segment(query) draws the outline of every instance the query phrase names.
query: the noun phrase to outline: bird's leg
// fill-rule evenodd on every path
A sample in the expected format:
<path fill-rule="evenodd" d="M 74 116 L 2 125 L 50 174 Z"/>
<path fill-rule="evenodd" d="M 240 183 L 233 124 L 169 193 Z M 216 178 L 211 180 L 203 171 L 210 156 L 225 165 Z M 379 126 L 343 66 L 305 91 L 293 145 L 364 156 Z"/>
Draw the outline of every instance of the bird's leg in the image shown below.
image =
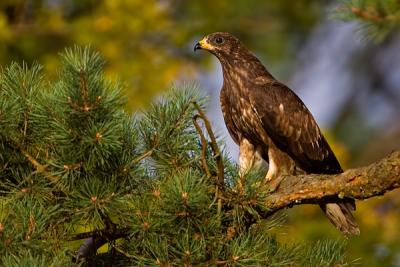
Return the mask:
<path fill-rule="evenodd" d="M 239 172 L 241 176 L 245 175 L 247 173 L 252 169 L 260 169 L 262 166 L 264 162 L 261 150 L 260 150 L 256 148 L 250 143 L 245 139 L 241 142 L 239 156 Z"/>
<path fill-rule="evenodd" d="M 268 186 L 268 190 L 269 192 L 273 192 L 276 191 L 284 177 L 283 175 L 278 175 L 277 177 L 272 179 L 273 180 L 269 180 L 267 184 Z"/>
<path fill-rule="evenodd" d="M 242 177 L 250 170 L 254 163 L 254 158 L 255 150 L 253 145 L 246 139 L 242 139 L 239 145 L 239 173 L 240 177 Z"/>
<path fill-rule="evenodd" d="M 268 171 L 266 175 L 265 180 L 267 184 L 269 189 L 268 190 L 269 192 L 273 192 L 277 189 L 279 185 L 282 180 L 282 176 L 280 175 L 279 174 L 278 169 L 278 165 L 277 167 L 274 157 L 271 155 L 273 154 L 270 149 L 268 152 L 269 160 L 269 162 Z"/>
<path fill-rule="evenodd" d="M 269 182 L 274 179 L 275 176 L 277 175 L 278 169 L 274 159 L 271 154 L 272 154 L 270 149 L 268 153 L 269 158 L 269 162 L 268 171 L 265 178 L 266 182 Z"/>
<path fill-rule="evenodd" d="M 246 139 L 242 139 L 240 142 L 239 146 L 239 177 L 240 175 L 239 187 L 243 187 L 245 181 L 244 177 L 251 169 L 255 168 L 259 168 L 262 166 L 263 160 L 261 154 L 261 152 L 252 144 Z"/>
<path fill-rule="evenodd" d="M 295 165 L 293 160 L 286 154 L 281 151 L 276 147 L 271 144 L 268 150 L 269 166 L 265 179 L 266 184 L 268 185 L 269 189 L 268 191 L 273 192 L 277 189 L 284 177 L 284 175 L 294 174 L 294 167 Z"/>

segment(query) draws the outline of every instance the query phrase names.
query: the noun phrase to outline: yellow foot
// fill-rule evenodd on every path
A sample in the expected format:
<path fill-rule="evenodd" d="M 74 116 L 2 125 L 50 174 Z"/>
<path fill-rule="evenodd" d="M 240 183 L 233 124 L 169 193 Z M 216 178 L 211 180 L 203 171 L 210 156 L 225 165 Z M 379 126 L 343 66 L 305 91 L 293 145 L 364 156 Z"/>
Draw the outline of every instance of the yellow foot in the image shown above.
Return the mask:
<path fill-rule="evenodd" d="M 279 176 L 274 178 L 266 177 L 266 183 L 268 190 L 266 190 L 270 193 L 275 192 L 278 188 L 280 184 L 283 179 L 283 176 Z"/>

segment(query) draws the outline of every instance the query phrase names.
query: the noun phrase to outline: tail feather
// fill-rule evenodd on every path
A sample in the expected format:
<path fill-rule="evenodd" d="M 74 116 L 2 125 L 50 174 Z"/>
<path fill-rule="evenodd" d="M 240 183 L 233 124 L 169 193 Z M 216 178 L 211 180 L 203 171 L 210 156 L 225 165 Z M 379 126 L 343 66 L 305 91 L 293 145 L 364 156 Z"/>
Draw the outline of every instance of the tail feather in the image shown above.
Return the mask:
<path fill-rule="evenodd" d="M 328 203 L 320 204 L 321 209 L 322 209 L 332 224 L 341 231 L 344 235 L 359 235 L 360 231 L 358 226 L 351 212 L 355 210 L 354 202 L 348 202 L 344 203 Z"/>

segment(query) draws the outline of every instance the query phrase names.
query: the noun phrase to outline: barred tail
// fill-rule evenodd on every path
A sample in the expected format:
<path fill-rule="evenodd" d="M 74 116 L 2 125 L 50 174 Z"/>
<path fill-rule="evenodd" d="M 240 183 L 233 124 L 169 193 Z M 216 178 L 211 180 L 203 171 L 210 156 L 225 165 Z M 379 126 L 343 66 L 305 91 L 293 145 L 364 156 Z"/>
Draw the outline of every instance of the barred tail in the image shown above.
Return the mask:
<path fill-rule="evenodd" d="M 351 212 L 355 210 L 354 202 L 347 202 L 345 203 L 328 203 L 320 204 L 321 208 L 324 212 L 333 225 L 340 230 L 343 234 L 348 235 L 359 235 L 360 231 L 358 226 Z"/>

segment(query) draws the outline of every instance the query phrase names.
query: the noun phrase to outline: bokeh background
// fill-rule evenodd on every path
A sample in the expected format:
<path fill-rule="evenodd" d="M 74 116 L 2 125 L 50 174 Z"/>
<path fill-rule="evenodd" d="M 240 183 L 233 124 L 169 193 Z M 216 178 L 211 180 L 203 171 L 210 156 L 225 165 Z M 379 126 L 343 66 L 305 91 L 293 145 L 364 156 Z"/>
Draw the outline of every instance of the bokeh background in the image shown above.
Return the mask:
<path fill-rule="evenodd" d="M 301 97 L 312 112 L 323 130 L 343 166 L 349 168 L 365 165 L 386 155 L 393 150 L 400 149 L 400 36 L 396 30 L 373 34 L 363 31 L 363 25 L 354 20 L 346 21 L 341 9 L 346 7 L 343 1 L 297 0 L 266 1 L 244 0 L 202 0 L 195 1 L 172 0 L 0 0 L 0 65 L 4 67 L 13 61 L 30 63 L 37 61 L 42 64 L 49 79 L 56 79 L 59 62 L 58 53 L 73 45 L 90 45 L 107 59 L 106 75 L 113 79 L 119 79 L 124 83 L 129 100 L 128 107 L 132 112 L 145 108 L 155 98 L 174 84 L 197 82 L 210 101 L 208 113 L 219 136 L 226 141 L 226 150 L 233 160 L 237 160 L 237 148 L 232 142 L 224 126 L 219 107 L 219 89 L 222 83 L 220 66 L 214 57 L 202 51 L 193 53 L 193 45 L 206 34 L 216 31 L 228 31 L 236 35 L 260 58 L 275 77 L 288 85 Z M 400 266 L 400 191 L 396 190 L 384 196 L 357 203 L 358 208 L 355 216 L 360 225 L 362 235 L 348 239 L 348 257 L 356 260 L 362 266 Z M 299 242 L 324 238 L 345 239 L 329 223 L 316 206 L 300 206 L 287 211 L 288 221 L 277 235 L 284 242 Z M 382 4 L 392 2 L 400 6 L 399 1 L 381 0 Z"/>

